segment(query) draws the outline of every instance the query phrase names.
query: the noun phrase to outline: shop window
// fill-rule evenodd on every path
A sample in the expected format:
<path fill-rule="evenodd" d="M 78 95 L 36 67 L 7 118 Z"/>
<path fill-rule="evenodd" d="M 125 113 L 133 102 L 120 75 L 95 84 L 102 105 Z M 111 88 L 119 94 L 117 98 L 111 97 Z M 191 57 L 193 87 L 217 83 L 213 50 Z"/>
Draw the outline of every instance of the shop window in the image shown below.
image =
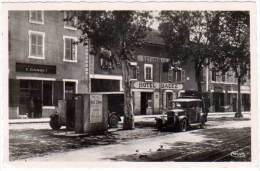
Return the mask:
<path fill-rule="evenodd" d="M 76 26 L 78 22 L 77 18 L 72 11 L 64 11 L 64 28 L 69 29 L 76 30 Z"/>
<path fill-rule="evenodd" d="M 64 59 L 62 60 L 69 62 L 77 62 L 77 51 L 76 38 L 74 37 L 70 37 L 64 36 Z"/>
<path fill-rule="evenodd" d="M 145 64 L 144 66 L 145 70 L 144 75 L 145 73 L 145 80 L 148 81 L 152 81 L 153 79 L 153 65 L 151 64 Z"/>
<path fill-rule="evenodd" d="M 42 11 L 30 11 L 29 14 L 29 22 L 31 23 L 40 24 L 44 24 L 44 12 Z"/>
<path fill-rule="evenodd" d="M 51 81 L 43 81 L 43 105 L 46 106 L 53 106 L 53 82 Z"/>
<path fill-rule="evenodd" d="M 31 31 L 29 31 L 29 58 L 35 58 L 44 59 L 44 43 L 45 33 L 41 32 Z"/>

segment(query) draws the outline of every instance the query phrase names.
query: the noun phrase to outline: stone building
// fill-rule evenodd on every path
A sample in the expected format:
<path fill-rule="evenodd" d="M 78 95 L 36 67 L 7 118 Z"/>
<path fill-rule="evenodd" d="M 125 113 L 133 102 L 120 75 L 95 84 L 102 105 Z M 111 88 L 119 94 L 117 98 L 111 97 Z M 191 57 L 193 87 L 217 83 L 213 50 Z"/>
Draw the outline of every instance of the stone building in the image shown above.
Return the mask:
<path fill-rule="evenodd" d="M 87 92 L 87 81 L 85 64 L 86 66 L 86 57 L 88 54 L 88 48 L 72 43 L 76 41 L 79 33 L 73 26 L 73 22 L 64 22 L 64 17 L 69 14 L 68 12 L 56 11 L 9 11 L 9 94 L 10 118 L 16 118 L 21 115 L 27 115 L 32 118 L 47 117 L 52 113 L 60 99 L 71 99 L 73 93 L 83 93 Z"/>

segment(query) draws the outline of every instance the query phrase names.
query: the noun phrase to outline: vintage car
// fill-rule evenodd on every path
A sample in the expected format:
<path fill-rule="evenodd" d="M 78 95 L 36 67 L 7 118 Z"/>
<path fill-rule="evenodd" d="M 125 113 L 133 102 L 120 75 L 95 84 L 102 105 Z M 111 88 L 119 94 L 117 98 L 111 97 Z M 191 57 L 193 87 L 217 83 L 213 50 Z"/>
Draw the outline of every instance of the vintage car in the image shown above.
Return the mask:
<path fill-rule="evenodd" d="M 173 129 L 181 131 L 186 131 L 189 127 L 194 126 L 200 126 L 200 128 L 204 128 L 205 122 L 207 122 L 207 111 L 206 109 L 205 111 L 203 106 L 205 106 L 202 99 L 198 98 L 190 97 L 182 97 L 176 99 L 172 101 L 173 107 L 172 109 L 166 112 L 161 116 L 157 118 L 155 118 L 156 122 L 156 126 L 159 130 L 168 129 Z"/>

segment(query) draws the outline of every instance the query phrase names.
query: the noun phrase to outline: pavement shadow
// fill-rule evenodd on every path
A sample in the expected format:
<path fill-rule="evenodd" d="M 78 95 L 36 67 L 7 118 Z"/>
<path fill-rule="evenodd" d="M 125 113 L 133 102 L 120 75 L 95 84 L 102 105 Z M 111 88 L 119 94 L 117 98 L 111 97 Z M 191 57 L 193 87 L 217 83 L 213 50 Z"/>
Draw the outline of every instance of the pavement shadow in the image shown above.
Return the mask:
<path fill-rule="evenodd" d="M 199 142 L 191 142 L 179 141 L 172 143 L 168 143 L 166 144 L 172 148 L 168 149 L 164 149 L 159 147 L 157 150 L 143 153 L 139 153 L 135 152 L 131 155 L 122 155 L 109 158 L 109 160 L 118 161 L 148 162 L 174 161 L 179 162 L 208 162 L 215 161 L 220 162 L 227 161 L 242 162 L 246 162 L 251 161 L 251 130 L 248 126 L 244 128 L 219 128 L 205 129 L 196 131 L 192 131 L 189 133 L 203 137 L 203 141 Z M 237 155 L 231 155 L 235 153 Z M 149 147 L 146 148 L 149 149 Z"/>

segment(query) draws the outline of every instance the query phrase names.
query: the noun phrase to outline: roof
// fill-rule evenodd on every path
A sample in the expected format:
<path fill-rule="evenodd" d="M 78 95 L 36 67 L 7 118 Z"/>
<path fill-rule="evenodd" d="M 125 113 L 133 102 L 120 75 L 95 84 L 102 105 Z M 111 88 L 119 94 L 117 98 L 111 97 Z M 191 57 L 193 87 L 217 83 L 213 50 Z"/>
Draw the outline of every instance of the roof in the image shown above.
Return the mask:
<path fill-rule="evenodd" d="M 164 41 L 160 35 L 160 33 L 156 30 L 151 30 L 153 31 L 149 31 L 144 41 L 146 43 L 157 45 L 165 45 L 164 42 Z"/>
<path fill-rule="evenodd" d="M 173 109 L 169 111 L 176 112 L 176 113 L 179 112 L 183 112 L 185 110 L 183 109 Z"/>
<path fill-rule="evenodd" d="M 190 98 L 180 98 L 172 100 L 174 102 L 201 102 L 201 99 L 197 99 L 193 98 L 194 99 Z"/>

